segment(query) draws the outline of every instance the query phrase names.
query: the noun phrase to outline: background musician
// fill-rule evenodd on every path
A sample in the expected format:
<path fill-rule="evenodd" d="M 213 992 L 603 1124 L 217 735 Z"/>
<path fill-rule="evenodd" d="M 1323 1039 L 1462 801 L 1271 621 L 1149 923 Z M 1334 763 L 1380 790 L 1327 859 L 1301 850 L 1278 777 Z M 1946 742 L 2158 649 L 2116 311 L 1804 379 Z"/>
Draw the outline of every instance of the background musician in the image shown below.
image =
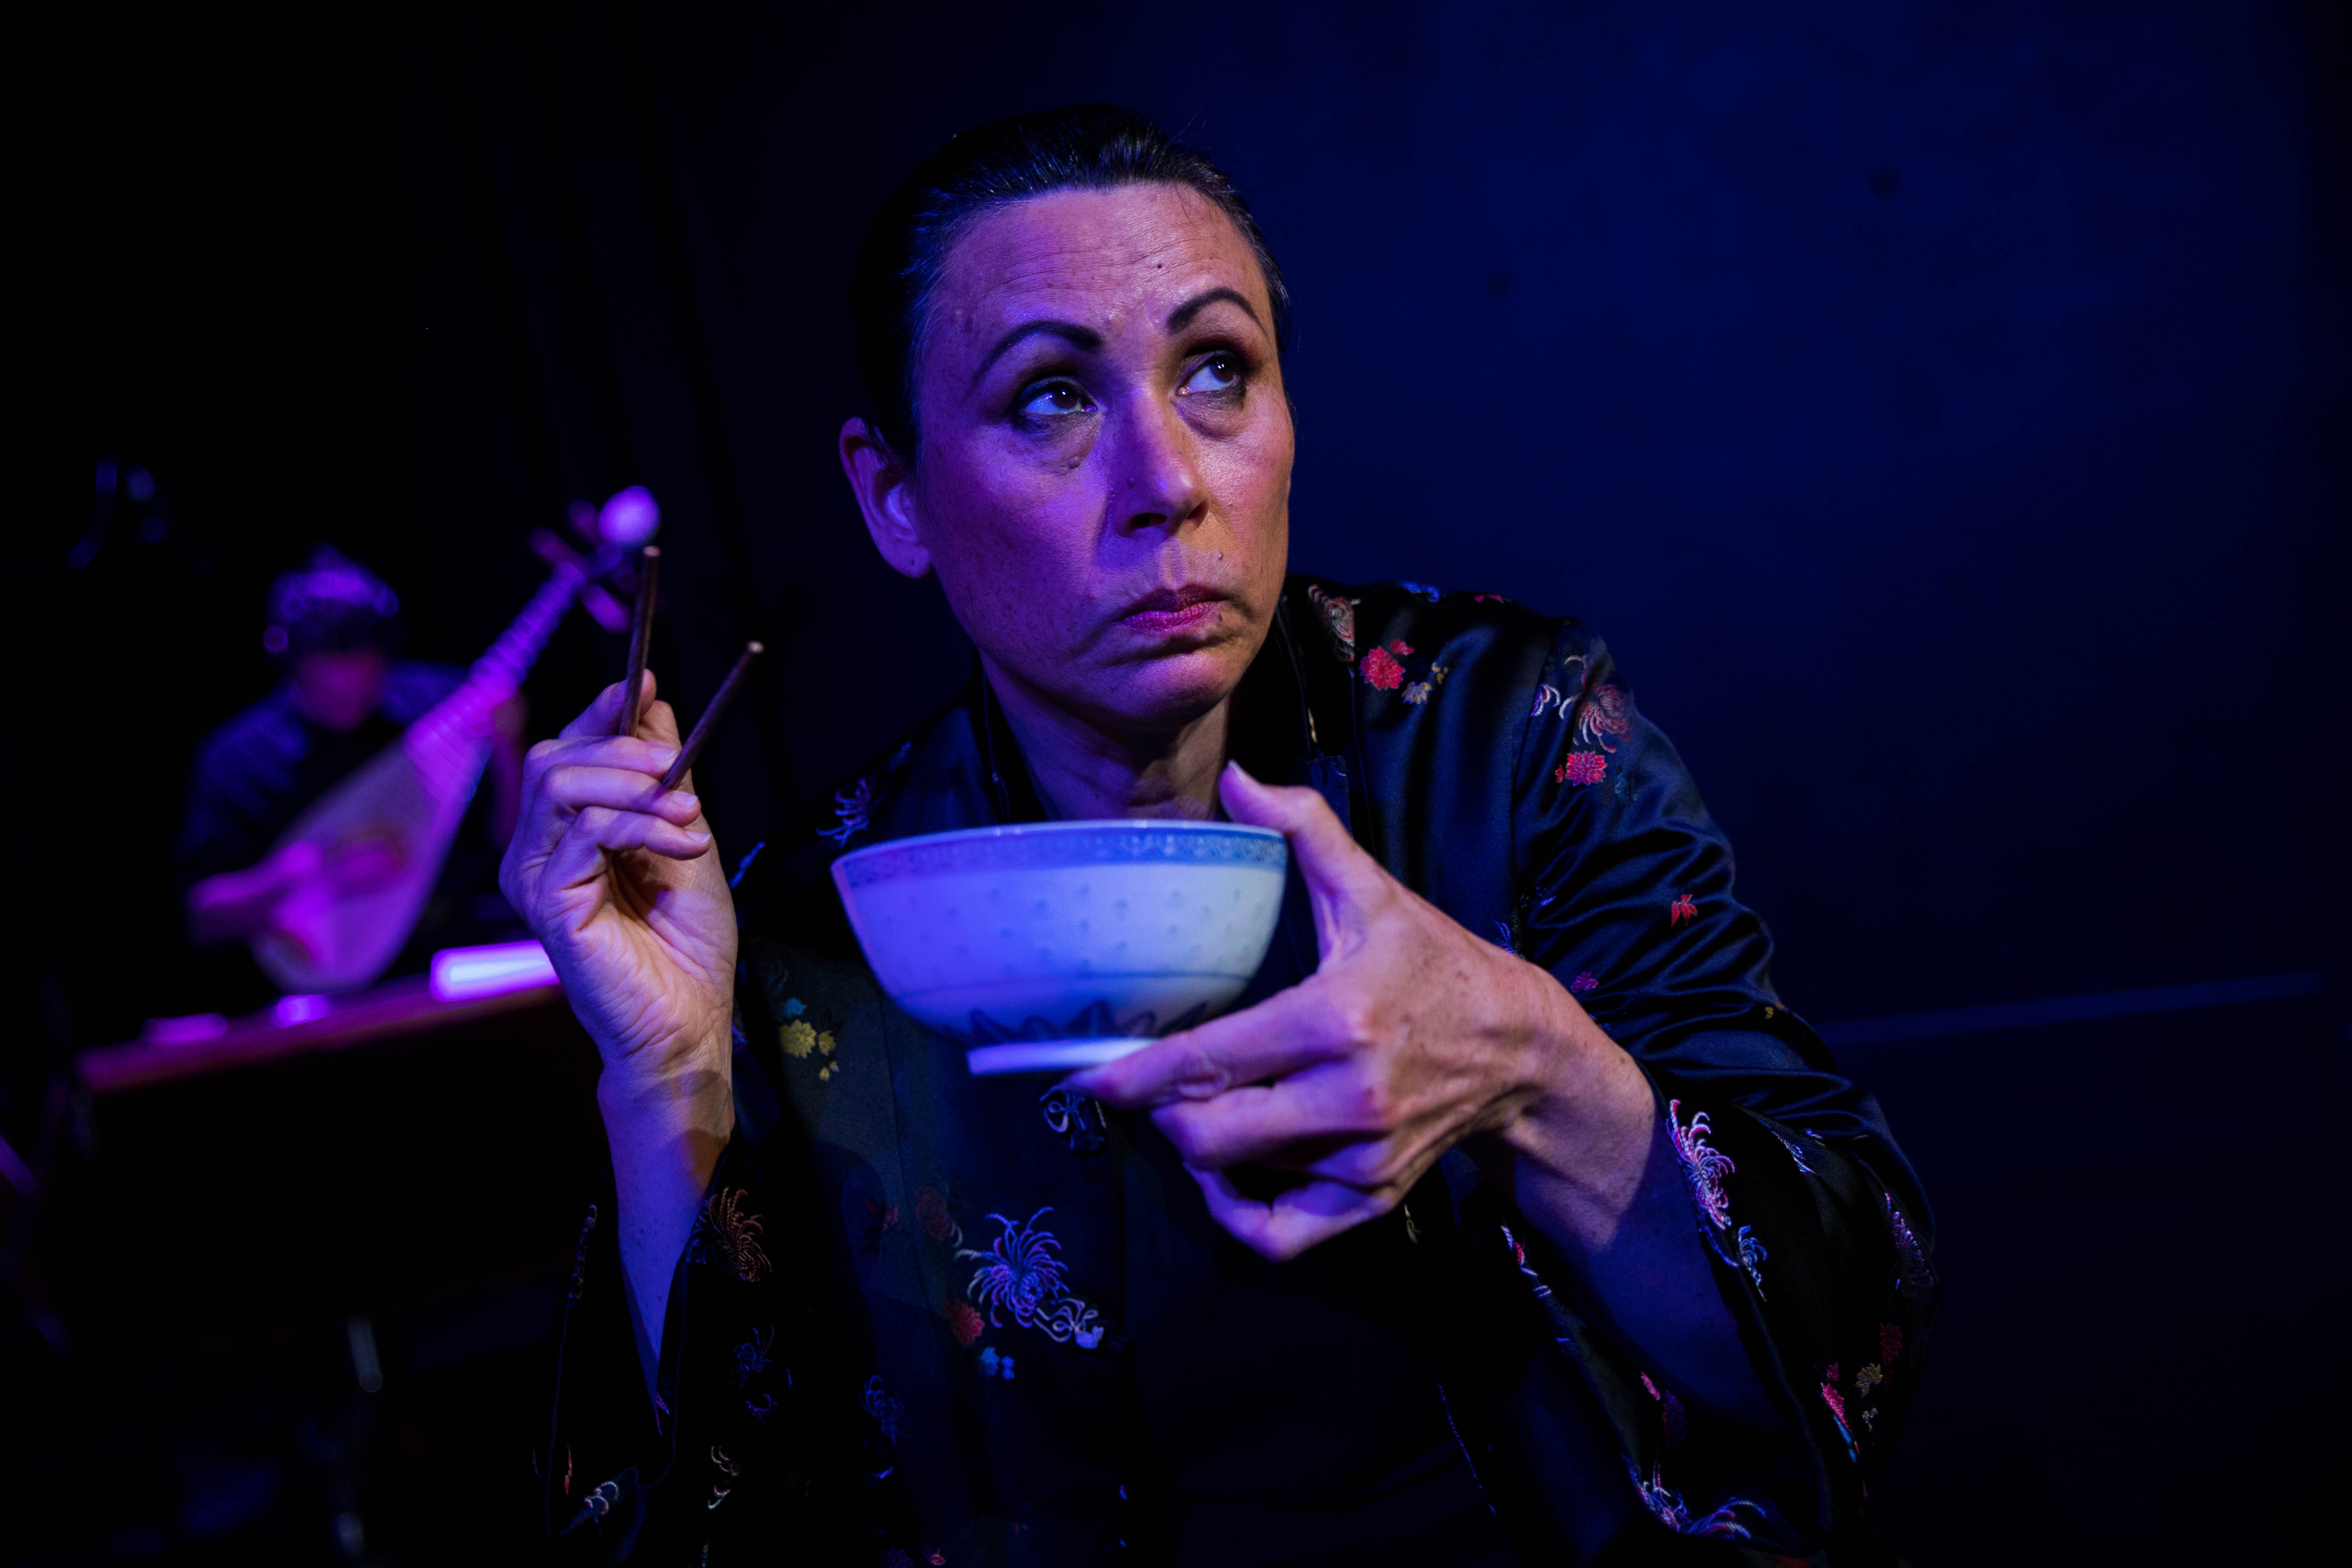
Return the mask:
<path fill-rule="evenodd" d="M 325 853 L 308 841 L 270 848 L 291 824 L 335 784 L 397 740 L 405 727 L 457 688 L 467 673 L 461 667 L 392 658 L 399 627 L 399 598 L 379 576 L 330 547 L 320 546 L 305 567 L 282 576 L 272 585 L 265 645 L 285 674 L 277 689 L 209 734 L 197 752 L 176 856 L 190 941 L 200 948 L 239 942 L 268 928 L 287 930 L 314 900 L 377 887 L 402 869 L 397 849 L 381 841 L 364 841 Z M 487 773 L 418 926 L 392 973 L 419 970 L 436 948 L 507 939 L 521 931 L 496 883 L 497 866 L 517 818 L 524 707 L 520 696 L 500 706 Z"/>

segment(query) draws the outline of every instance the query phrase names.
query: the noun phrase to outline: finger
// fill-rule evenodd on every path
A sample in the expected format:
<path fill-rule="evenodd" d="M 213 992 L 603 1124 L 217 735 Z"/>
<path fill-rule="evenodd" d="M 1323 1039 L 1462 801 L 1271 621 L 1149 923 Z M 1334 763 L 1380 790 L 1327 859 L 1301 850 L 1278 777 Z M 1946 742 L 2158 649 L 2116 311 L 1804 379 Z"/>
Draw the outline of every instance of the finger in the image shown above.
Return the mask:
<path fill-rule="evenodd" d="M 577 814 L 549 858 L 542 879 L 558 887 L 577 886 L 603 875 L 606 853 L 641 848 L 672 859 L 693 860 L 712 850 L 711 835 L 682 828 L 649 814 L 591 807 Z"/>
<path fill-rule="evenodd" d="M 1366 1193 L 1318 1180 L 1280 1193 L 1270 1201 L 1249 1197 L 1223 1172 L 1193 1170 L 1213 1218 L 1236 1238 L 1267 1258 L 1281 1262 L 1296 1257 L 1319 1243 L 1387 1212 L 1397 1200 L 1388 1193 Z"/>
<path fill-rule="evenodd" d="M 1243 1163 L 1282 1163 L 1346 1180 L 1339 1169 L 1324 1170 L 1318 1163 L 1343 1148 L 1379 1142 L 1391 1130 L 1383 1108 L 1353 1063 L 1325 1063 L 1267 1084 L 1239 1087 L 1208 1099 L 1178 1100 L 1153 1110 L 1152 1120 L 1189 1165 L 1215 1170 Z M 1378 1163 L 1378 1153 L 1358 1166 Z"/>
<path fill-rule="evenodd" d="M 572 764 L 626 769 L 657 779 L 674 760 L 677 750 L 675 744 L 652 740 L 612 737 L 543 740 L 530 748 L 526 759 L 527 769 L 542 773 L 556 766 Z"/>
<path fill-rule="evenodd" d="M 1310 981 L 1277 994 L 1259 1005 L 1159 1041 L 1133 1054 L 1072 1077 L 1069 1087 L 1108 1103 L 1129 1109 L 1160 1106 L 1185 1100 L 1204 1100 L 1240 1086 L 1265 1081 L 1331 1058 L 1341 1047 L 1320 986 Z"/>
<path fill-rule="evenodd" d="M 1354 839 L 1320 794 L 1307 787 L 1276 787 L 1258 782 L 1236 763 L 1229 763 L 1219 779 L 1220 796 L 1231 819 L 1248 826 L 1270 827 L 1285 834 L 1314 902 L 1319 953 L 1328 957 L 1348 924 L 1348 913 L 1382 896 L 1391 884 L 1386 871 Z"/>
<path fill-rule="evenodd" d="M 560 738 L 568 740 L 601 736 L 610 736 L 620 717 L 623 702 L 624 682 L 614 682 L 601 690 L 592 703 L 559 732 Z M 646 702 L 650 702 L 655 681 L 649 669 L 645 674 Z"/>
<path fill-rule="evenodd" d="M 662 791 L 656 779 L 632 769 L 567 764 L 549 769 L 541 782 L 540 798 L 549 805 L 571 812 L 596 805 L 653 814 L 681 826 L 691 826 L 701 814 L 698 799 L 685 790 Z"/>

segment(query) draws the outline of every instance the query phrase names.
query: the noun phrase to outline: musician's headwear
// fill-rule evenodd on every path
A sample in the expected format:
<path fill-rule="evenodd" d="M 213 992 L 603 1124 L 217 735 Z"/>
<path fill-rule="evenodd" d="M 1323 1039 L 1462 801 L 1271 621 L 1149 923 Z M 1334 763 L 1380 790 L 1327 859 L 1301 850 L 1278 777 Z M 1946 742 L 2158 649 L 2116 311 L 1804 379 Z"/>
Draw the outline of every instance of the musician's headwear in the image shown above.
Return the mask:
<path fill-rule="evenodd" d="M 399 597 L 381 578 L 329 546 L 320 545 L 303 568 L 282 575 L 272 585 L 268 600 L 269 622 L 264 636 L 265 647 L 274 656 L 286 657 L 308 651 L 347 651 L 365 647 L 390 647 L 395 638 Z"/>

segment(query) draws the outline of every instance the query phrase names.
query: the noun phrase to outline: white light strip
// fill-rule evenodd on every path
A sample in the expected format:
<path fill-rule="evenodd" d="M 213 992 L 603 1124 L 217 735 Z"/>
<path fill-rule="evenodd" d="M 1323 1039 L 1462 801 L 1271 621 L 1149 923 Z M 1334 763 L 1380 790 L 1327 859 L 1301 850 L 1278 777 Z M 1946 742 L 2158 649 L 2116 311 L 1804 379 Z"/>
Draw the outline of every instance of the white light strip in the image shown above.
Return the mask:
<path fill-rule="evenodd" d="M 434 954 L 431 969 L 431 993 L 436 1000 L 454 1003 L 557 984 L 559 978 L 542 945 L 535 940 L 518 942 L 445 950 Z"/>

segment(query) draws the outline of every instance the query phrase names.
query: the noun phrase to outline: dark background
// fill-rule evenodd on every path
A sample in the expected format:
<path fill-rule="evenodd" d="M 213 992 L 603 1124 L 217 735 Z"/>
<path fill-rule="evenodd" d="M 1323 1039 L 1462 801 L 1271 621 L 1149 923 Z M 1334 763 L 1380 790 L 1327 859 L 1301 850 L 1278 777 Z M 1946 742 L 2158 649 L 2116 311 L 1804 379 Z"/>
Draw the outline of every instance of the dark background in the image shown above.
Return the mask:
<path fill-rule="evenodd" d="M 178 941 L 166 858 L 193 742 L 269 685 L 258 639 L 267 582 L 324 539 L 377 567 L 404 595 L 410 653 L 462 661 L 481 651 L 542 575 L 524 540 L 577 500 L 647 483 L 667 513 L 658 673 L 694 709 L 746 635 L 773 647 L 753 708 L 699 772 L 726 850 L 738 853 L 963 679 L 970 657 L 933 586 L 894 578 L 864 540 L 831 448 L 858 395 L 842 298 L 862 223 L 905 168 L 962 123 L 1079 98 L 1121 100 L 1200 139 L 1252 195 L 1299 302 L 1294 563 L 1325 574 L 1486 589 L 1597 622 L 1741 848 L 1742 891 L 1775 925 L 1790 1002 L 1825 1021 L 2258 975 L 2319 974 L 2321 995 L 2250 1006 L 1854 1047 L 1937 1197 L 1949 1304 L 1908 1440 L 1874 1495 L 1917 1563 L 2080 1561 L 2146 1547 L 2239 1562 L 2317 1537 L 2340 1483 L 2346 1278 L 2334 1200 L 2345 1074 L 2347 532 L 2352 481 L 2352 29 L 2326 4 L 1475 5 L 645 6 L 620 0 L 157 17 L 102 8 L 18 67 L 50 109 L 18 149 L 65 353 L 32 418 L 58 431 L 20 559 L 39 740 L 11 739 L 37 910 L 13 944 L 0 1133 L 36 1141 L 43 1077 L 60 1055 L 215 1003 Z M 526 1524 L 535 1337 L 577 1209 L 567 1180 L 467 1193 L 467 1147 L 570 1137 L 460 1111 L 467 1079 L 428 1053 L 352 1068 L 415 1091 L 411 1136 L 437 1149 L 453 1228 L 512 1226 L 517 1262 L 446 1264 L 412 1222 L 400 1265 L 321 1285 L 307 1247 L 363 1248 L 376 1208 L 417 1210 L 381 1084 L 301 1079 L 81 1129 L 101 1168 L 152 1170 L 273 1239 L 262 1251 L 180 1247 L 175 1275 L 100 1291 L 68 1358 L 19 1333 L 9 1374 L 76 1437 L 15 1455 L 2 1493 L 41 1554 L 275 1552 L 332 1558 L 291 1432 L 346 1419 L 345 1311 L 384 1314 L 388 1401 L 416 1389 L 397 1451 L 431 1486 L 372 1479 L 370 1511 L 416 1562 Z M 349 1194 L 353 1234 L 272 1233 L 270 1162 L 217 1158 L 238 1114 L 284 1138 L 285 1180 Z M 576 616 L 552 643 L 529 691 L 544 733 L 619 671 L 620 642 Z M 152 473 L 162 499 L 118 511 L 89 565 L 63 565 L 93 521 L 85 479 L 102 453 Z M 131 1238 L 175 1224 L 152 1194 L 99 1184 Z M 174 1291 L 225 1304 L 194 1333 Z"/>

